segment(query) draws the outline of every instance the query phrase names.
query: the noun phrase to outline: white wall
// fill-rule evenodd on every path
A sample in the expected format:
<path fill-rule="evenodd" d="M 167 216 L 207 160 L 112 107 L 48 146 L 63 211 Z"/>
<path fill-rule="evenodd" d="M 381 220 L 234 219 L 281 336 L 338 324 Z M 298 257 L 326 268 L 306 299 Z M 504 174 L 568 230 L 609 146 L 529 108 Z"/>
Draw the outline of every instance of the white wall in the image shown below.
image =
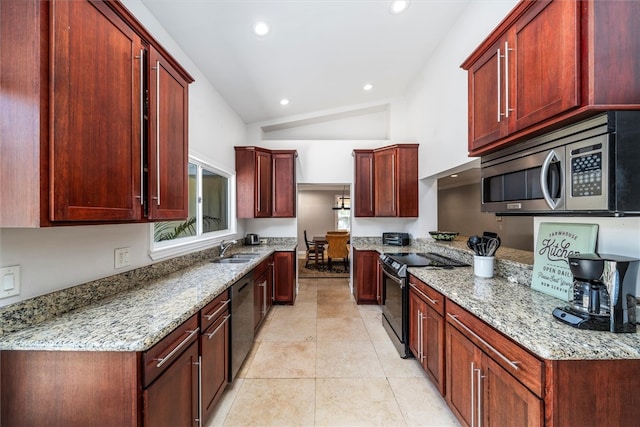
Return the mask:
<path fill-rule="evenodd" d="M 121 272 L 125 270 L 151 264 L 148 254 L 150 246 L 150 225 L 144 224 L 60 227 L 37 229 L 0 229 L 0 266 L 21 265 L 22 290 L 19 296 L 0 300 L 2 306 Z M 156 21 L 139 0 L 123 0 L 125 4 L 167 50 L 179 61 L 196 80 L 189 88 L 189 135 L 190 153 L 226 171 L 235 172 L 235 163 L 233 145 L 244 145 L 246 140 L 246 126 L 218 93 L 206 80 L 202 74 Z M 121 270 L 114 270 L 114 248 L 131 247 L 131 267 Z M 243 233 L 240 223 L 239 234 Z"/>

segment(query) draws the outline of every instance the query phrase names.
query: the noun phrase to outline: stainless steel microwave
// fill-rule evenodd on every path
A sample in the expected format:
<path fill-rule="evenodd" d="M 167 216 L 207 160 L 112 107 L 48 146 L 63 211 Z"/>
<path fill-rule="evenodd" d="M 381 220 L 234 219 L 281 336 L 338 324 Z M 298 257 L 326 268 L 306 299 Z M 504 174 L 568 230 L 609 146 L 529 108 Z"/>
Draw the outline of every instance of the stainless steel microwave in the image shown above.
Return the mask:
<path fill-rule="evenodd" d="M 506 215 L 530 214 L 537 215 L 554 214 L 607 216 L 640 215 L 640 111 L 611 111 L 485 156 L 481 160 L 481 179 L 482 211 Z"/>

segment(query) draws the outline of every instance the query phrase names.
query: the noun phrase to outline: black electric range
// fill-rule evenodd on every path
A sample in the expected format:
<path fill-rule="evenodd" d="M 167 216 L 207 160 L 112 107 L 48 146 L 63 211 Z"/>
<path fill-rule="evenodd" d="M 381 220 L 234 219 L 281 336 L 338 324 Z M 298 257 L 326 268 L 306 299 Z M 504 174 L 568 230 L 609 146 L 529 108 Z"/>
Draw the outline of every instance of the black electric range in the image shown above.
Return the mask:
<path fill-rule="evenodd" d="M 380 256 L 380 264 L 383 272 L 382 279 L 382 322 L 384 327 L 402 358 L 407 358 L 412 356 L 409 346 L 408 337 L 409 333 L 408 318 L 409 304 L 408 267 L 428 267 L 449 268 L 470 266 L 467 264 L 436 253 L 385 253 Z"/>

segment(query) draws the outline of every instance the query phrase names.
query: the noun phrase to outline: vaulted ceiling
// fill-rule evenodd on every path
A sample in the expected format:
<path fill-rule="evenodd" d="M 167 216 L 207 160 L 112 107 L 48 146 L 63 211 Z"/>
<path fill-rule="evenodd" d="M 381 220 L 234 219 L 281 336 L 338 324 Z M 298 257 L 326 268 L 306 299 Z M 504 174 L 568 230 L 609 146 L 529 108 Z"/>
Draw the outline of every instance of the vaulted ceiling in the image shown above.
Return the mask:
<path fill-rule="evenodd" d="M 397 14 L 390 13 L 391 0 L 142 0 L 145 5 L 246 123 L 252 123 L 340 108 L 373 104 L 404 96 L 408 88 L 426 64 L 433 50 L 447 33 L 448 29 L 471 0 L 413 0 L 404 12 Z M 272 31 L 260 38 L 251 31 L 256 21 L 266 22 Z M 289 99 L 289 105 L 280 105 L 280 99 Z M 362 87 L 368 83 L 374 86 L 366 92 Z"/>

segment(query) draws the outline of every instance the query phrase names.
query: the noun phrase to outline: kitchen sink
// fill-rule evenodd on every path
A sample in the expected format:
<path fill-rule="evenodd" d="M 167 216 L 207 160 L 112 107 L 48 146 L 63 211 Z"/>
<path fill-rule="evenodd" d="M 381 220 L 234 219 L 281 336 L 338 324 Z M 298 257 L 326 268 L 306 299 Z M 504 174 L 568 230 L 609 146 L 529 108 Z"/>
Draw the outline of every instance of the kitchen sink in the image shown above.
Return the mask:
<path fill-rule="evenodd" d="M 239 259 L 253 259 L 257 258 L 261 256 L 261 254 L 251 253 L 237 253 L 239 254 L 234 254 L 230 256 L 230 258 Z"/>
<path fill-rule="evenodd" d="M 246 263 L 252 260 L 249 258 L 237 258 L 233 257 L 231 258 L 222 258 L 212 261 L 212 263 L 231 264 L 237 264 Z"/>
<path fill-rule="evenodd" d="M 261 256 L 261 254 L 251 253 L 240 253 L 234 254 L 229 256 L 212 261 L 213 263 L 232 264 L 238 264 L 250 262 L 253 259 L 257 258 Z"/>

